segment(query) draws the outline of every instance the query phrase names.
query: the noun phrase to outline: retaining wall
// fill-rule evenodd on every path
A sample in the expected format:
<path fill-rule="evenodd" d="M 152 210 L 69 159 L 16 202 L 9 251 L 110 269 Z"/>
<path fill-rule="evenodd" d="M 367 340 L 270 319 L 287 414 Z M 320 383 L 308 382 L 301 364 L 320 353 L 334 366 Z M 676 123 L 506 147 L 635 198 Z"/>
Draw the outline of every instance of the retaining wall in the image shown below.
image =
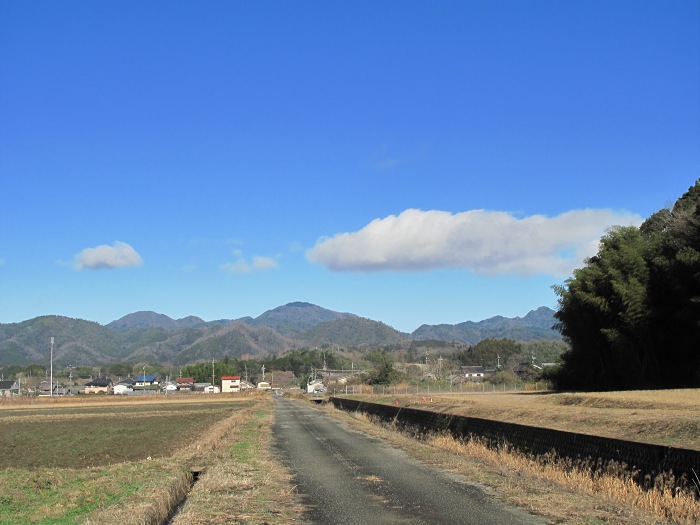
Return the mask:
<path fill-rule="evenodd" d="M 631 473 L 636 472 L 633 479 L 642 485 L 651 486 L 658 475 L 664 473 L 673 473 L 673 484 L 684 488 L 700 475 L 700 451 L 647 444 L 490 420 L 409 408 L 378 404 L 331 396 L 330 401 L 338 408 L 348 411 L 357 411 L 367 413 L 386 421 L 395 421 L 399 426 L 414 429 L 421 433 L 446 432 L 459 439 L 475 436 L 487 441 L 491 446 L 507 443 L 520 451 L 540 456 L 555 451 L 558 456 L 578 460 L 591 460 L 592 464 L 602 466 L 612 461 L 618 463 Z"/>

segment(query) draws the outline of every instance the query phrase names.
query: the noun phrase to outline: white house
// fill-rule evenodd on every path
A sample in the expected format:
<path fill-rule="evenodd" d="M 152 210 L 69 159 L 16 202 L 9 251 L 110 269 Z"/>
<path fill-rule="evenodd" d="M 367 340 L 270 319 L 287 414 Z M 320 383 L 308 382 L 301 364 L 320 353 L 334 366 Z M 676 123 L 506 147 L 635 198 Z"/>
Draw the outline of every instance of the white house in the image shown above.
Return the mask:
<path fill-rule="evenodd" d="M 126 394 L 133 393 L 133 389 L 130 385 L 122 384 L 118 384 L 113 387 L 112 393 L 122 395 Z"/>
<path fill-rule="evenodd" d="M 135 386 L 145 388 L 153 387 L 154 385 L 158 385 L 159 383 L 155 375 L 140 375 L 135 380 Z"/>
<path fill-rule="evenodd" d="M 241 376 L 222 376 L 222 385 L 221 390 L 223 393 L 232 392 L 241 392 Z"/>

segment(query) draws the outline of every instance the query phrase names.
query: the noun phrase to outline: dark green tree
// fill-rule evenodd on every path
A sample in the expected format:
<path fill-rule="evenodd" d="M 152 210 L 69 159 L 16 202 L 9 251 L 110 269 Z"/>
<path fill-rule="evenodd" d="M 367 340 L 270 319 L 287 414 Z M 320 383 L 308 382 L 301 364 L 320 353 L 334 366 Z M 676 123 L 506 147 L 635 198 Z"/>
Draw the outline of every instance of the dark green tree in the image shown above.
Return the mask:
<path fill-rule="evenodd" d="M 501 366 L 504 366 L 508 359 L 513 355 L 522 353 L 522 345 L 514 340 L 506 338 L 498 339 L 492 338 L 488 338 L 481 341 L 475 345 L 461 350 L 457 354 L 457 359 L 461 365 L 470 366 L 483 366 L 489 368 L 495 368 L 500 361 Z"/>
<path fill-rule="evenodd" d="M 374 367 L 367 375 L 367 383 L 371 385 L 389 385 L 399 380 L 401 374 L 395 370 L 393 365 L 394 361 L 393 355 L 385 351 L 376 350 L 367 355 L 367 360 L 373 363 Z"/>
<path fill-rule="evenodd" d="M 558 328 L 571 348 L 562 356 L 563 364 L 554 378 L 560 388 L 594 390 L 694 386 L 699 384 L 700 374 L 700 284 L 700 180 L 669 210 L 663 210 L 651 216 L 640 228 L 630 227 L 615 228 L 602 238 L 598 253 L 561 286 L 554 287 L 559 297 Z"/>

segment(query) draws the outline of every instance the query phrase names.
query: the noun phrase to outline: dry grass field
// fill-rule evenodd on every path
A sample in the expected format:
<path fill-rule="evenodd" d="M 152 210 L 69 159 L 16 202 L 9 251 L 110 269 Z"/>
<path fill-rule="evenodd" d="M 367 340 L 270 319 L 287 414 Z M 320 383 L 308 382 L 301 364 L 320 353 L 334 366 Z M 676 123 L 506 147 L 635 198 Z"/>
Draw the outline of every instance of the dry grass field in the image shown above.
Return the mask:
<path fill-rule="evenodd" d="M 676 447 L 700 450 L 700 389 L 633 391 L 597 393 L 494 393 L 446 394 L 429 396 L 423 402 L 423 396 L 409 395 L 363 397 L 351 396 L 357 399 L 365 399 L 393 405 L 398 399 L 400 405 L 462 415 L 615 438 Z"/>

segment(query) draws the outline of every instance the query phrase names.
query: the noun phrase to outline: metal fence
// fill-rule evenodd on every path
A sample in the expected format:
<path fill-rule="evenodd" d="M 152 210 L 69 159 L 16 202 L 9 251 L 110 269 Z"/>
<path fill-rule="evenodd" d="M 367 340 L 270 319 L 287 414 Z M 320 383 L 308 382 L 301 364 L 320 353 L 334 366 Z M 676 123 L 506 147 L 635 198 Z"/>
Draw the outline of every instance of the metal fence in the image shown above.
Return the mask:
<path fill-rule="evenodd" d="M 417 395 L 422 396 L 446 394 L 465 394 L 511 392 L 539 392 L 551 390 L 551 383 L 544 381 L 533 383 L 504 383 L 499 385 L 482 382 L 468 382 L 451 385 L 398 385 L 394 386 L 374 385 L 350 385 L 331 387 L 329 390 L 332 395 L 342 394 L 347 395 L 361 394 L 374 395 Z"/>

